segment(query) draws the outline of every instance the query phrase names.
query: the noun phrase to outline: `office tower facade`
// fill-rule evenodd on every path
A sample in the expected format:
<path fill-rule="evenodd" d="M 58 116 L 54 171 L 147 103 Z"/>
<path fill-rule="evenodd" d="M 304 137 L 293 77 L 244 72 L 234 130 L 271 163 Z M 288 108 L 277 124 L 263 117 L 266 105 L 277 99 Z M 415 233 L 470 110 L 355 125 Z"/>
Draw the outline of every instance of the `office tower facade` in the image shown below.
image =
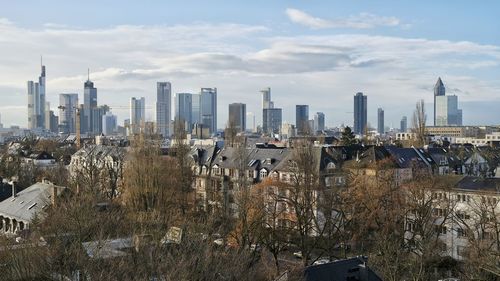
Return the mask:
<path fill-rule="evenodd" d="M 295 123 L 297 130 L 298 135 L 302 135 L 306 133 L 310 132 L 309 123 L 309 106 L 307 105 L 296 105 L 296 123 Z"/>
<path fill-rule="evenodd" d="M 50 109 L 50 102 L 46 102 L 45 107 L 45 123 L 44 128 L 49 131 L 51 131 L 51 115 L 50 115 L 52 111 Z"/>
<path fill-rule="evenodd" d="M 192 111 L 191 120 L 192 124 L 200 124 L 200 94 L 192 94 Z"/>
<path fill-rule="evenodd" d="M 217 132 L 217 88 L 202 88 L 200 94 L 200 123 L 209 129 L 210 134 L 213 134 Z"/>
<path fill-rule="evenodd" d="M 262 108 L 265 109 L 273 108 L 274 106 L 274 105 L 271 99 L 271 88 L 267 88 L 260 91 L 262 95 Z"/>
<path fill-rule="evenodd" d="M 183 124 L 185 131 L 189 132 L 192 130 L 193 104 L 193 95 L 189 93 L 176 93 L 175 98 L 175 122 L 180 122 Z"/>
<path fill-rule="evenodd" d="M 39 77 L 38 82 L 29 81 L 27 82 L 28 104 L 28 129 L 42 129 L 46 128 L 45 100 L 46 86 L 46 75 L 45 66 L 41 64 L 41 73 Z"/>
<path fill-rule="evenodd" d="M 59 132 L 66 133 L 76 133 L 76 120 L 77 116 L 76 112 L 78 105 L 78 94 L 74 93 L 64 93 L 59 95 L 59 101 L 60 104 L 59 109 Z"/>
<path fill-rule="evenodd" d="M 378 134 L 382 135 L 385 133 L 384 120 L 384 111 L 382 108 L 378 108 L 377 113 L 377 130 Z"/>
<path fill-rule="evenodd" d="M 436 121 L 435 119 L 436 126 L 462 126 L 462 110 L 458 108 L 458 97 L 455 95 L 448 96 L 439 96 L 435 97 L 436 103 L 435 102 L 436 112 Z"/>
<path fill-rule="evenodd" d="M 234 127 L 239 132 L 244 132 L 246 129 L 246 104 L 240 103 L 231 103 L 233 104 L 229 104 L 229 114 L 228 127 Z"/>
<path fill-rule="evenodd" d="M 100 133 L 99 129 L 102 116 L 100 119 L 96 111 L 97 107 L 97 90 L 94 86 L 94 84 L 90 79 L 89 75 L 86 82 L 84 82 L 84 98 L 83 109 L 81 113 L 80 112 L 82 123 L 81 121 L 80 127 L 81 133 L 86 133 L 95 135 Z"/>
<path fill-rule="evenodd" d="M 282 109 L 280 108 L 269 108 L 263 110 L 263 131 L 264 133 L 269 135 L 278 134 L 280 131 L 282 123 Z"/>
<path fill-rule="evenodd" d="M 363 93 L 362 92 L 358 92 L 354 97 L 354 133 L 356 134 L 363 135 L 366 127 L 367 127 L 367 96 L 363 95 Z"/>
<path fill-rule="evenodd" d="M 407 117 L 405 116 L 403 116 L 400 122 L 400 131 L 404 133 L 405 132 L 407 132 Z"/>
<path fill-rule="evenodd" d="M 145 99 L 144 97 L 138 98 L 132 97 L 130 103 L 130 133 L 132 134 L 136 134 L 140 132 L 144 125 L 146 120 L 145 119 Z"/>
<path fill-rule="evenodd" d="M 445 87 L 440 77 L 438 77 L 438 79 L 434 87 L 434 115 L 433 122 L 434 126 L 437 126 L 437 97 L 441 96 L 445 96 L 446 90 L 445 92 Z"/>
<path fill-rule="evenodd" d="M 156 113 L 156 119 L 157 133 L 162 135 L 164 137 L 170 137 L 171 107 L 171 82 L 157 82 L 157 90 Z"/>
<path fill-rule="evenodd" d="M 325 128 L 325 116 L 323 112 L 316 112 L 316 113 L 314 116 L 314 130 L 315 132 L 319 131 L 323 131 Z"/>
<path fill-rule="evenodd" d="M 105 135 L 111 135 L 115 133 L 117 128 L 117 116 L 108 111 L 103 117 L 102 115 L 102 133 Z"/>

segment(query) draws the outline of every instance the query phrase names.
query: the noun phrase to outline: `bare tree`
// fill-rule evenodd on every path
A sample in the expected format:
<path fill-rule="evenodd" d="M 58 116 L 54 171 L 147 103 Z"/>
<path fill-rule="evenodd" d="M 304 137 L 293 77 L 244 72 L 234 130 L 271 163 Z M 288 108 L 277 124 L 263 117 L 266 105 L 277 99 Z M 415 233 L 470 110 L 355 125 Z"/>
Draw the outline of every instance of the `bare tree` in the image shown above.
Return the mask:
<path fill-rule="evenodd" d="M 413 120 L 412 118 L 413 125 L 412 132 L 415 134 L 417 143 L 416 141 L 417 146 L 422 146 L 426 144 L 426 122 L 427 116 L 426 114 L 424 100 L 421 100 L 416 103 L 416 107 L 414 112 L 413 115 Z"/>

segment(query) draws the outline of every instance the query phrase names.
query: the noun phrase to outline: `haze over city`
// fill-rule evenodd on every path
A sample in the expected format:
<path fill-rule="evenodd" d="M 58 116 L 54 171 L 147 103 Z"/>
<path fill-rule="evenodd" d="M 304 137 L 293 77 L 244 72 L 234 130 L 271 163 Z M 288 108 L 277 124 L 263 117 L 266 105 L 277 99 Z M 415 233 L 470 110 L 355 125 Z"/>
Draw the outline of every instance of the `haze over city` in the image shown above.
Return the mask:
<path fill-rule="evenodd" d="M 272 87 L 274 102 L 283 109 L 283 121 L 294 122 L 296 104 L 308 104 L 311 112 L 325 112 L 327 126 L 352 125 L 352 96 L 359 91 L 368 96 L 368 122 L 375 127 L 378 107 L 385 108 L 385 126 L 398 127 L 402 115 L 411 116 L 416 100 L 424 99 L 432 116 L 433 88 L 438 76 L 443 78 L 448 94 L 457 94 L 463 113 L 463 125 L 493 124 L 500 116 L 497 109 L 500 105 L 500 37 L 496 36 L 500 27 L 497 12 L 500 7 L 494 0 L 480 4 L 466 1 L 443 2 L 421 1 L 417 6 L 393 0 L 376 3 L 369 1 L 323 1 L 312 4 L 308 1 L 230 1 L 152 1 L 147 4 L 118 1 L 86 1 L 79 4 L 50 1 L 29 1 L 22 6 L 10 1 L 2 1 L 0 13 L 0 112 L 4 126 L 16 125 L 27 127 L 26 81 L 33 80 L 40 74 L 40 55 L 47 68 L 46 99 L 57 108 L 60 93 L 83 93 L 83 84 L 87 79 L 87 68 L 99 94 L 99 104 L 109 104 L 120 125 L 129 116 L 129 98 L 145 96 L 146 102 L 146 120 L 155 120 L 156 81 L 172 82 L 172 93 L 185 92 L 197 93 L 201 87 L 218 87 L 218 128 L 226 126 L 228 104 L 235 102 L 247 103 L 247 112 L 253 112 L 260 124 L 260 89 Z"/>

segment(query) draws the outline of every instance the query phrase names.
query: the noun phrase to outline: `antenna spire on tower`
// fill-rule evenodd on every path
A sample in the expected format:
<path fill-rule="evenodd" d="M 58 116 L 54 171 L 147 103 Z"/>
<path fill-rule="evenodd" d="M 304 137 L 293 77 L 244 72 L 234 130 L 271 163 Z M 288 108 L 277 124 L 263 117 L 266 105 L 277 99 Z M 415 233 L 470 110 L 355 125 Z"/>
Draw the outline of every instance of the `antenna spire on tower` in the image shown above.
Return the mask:
<path fill-rule="evenodd" d="M 88 67 L 88 81 L 90 81 L 90 77 L 89 79 L 90 75 L 90 69 Z"/>

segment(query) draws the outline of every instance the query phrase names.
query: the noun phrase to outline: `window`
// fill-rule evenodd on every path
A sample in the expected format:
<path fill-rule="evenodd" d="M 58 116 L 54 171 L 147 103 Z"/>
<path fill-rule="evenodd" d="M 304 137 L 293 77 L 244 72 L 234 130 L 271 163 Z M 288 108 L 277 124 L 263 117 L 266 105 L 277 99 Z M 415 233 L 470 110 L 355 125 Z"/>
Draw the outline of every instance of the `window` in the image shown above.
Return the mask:
<path fill-rule="evenodd" d="M 457 229 L 457 237 L 467 237 L 468 235 L 467 231 L 466 229 L 458 228 Z"/>
<path fill-rule="evenodd" d="M 456 251 L 457 249 L 457 255 L 460 256 L 465 257 L 465 247 L 461 246 L 457 246 Z"/>
<path fill-rule="evenodd" d="M 259 175 L 261 179 L 266 178 L 268 174 L 267 171 L 268 170 L 263 169 L 261 170 Z"/>
<path fill-rule="evenodd" d="M 462 220 L 469 219 L 470 219 L 470 215 L 466 214 L 468 213 L 462 212 L 456 212 L 456 216 L 457 218 Z"/>
<path fill-rule="evenodd" d="M 445 216 L 446 213 L 444 209 L 436 208 L 434 208 L 433 211 L 433 215 L 436 216 L 441 216 L 439 217 Z"/>
<path fill-rule="evenodd" d="M 447 230 L 446 226 L 435 225 L 435 232 L 441 235 L 445 235 L 447 232 Z"/>

